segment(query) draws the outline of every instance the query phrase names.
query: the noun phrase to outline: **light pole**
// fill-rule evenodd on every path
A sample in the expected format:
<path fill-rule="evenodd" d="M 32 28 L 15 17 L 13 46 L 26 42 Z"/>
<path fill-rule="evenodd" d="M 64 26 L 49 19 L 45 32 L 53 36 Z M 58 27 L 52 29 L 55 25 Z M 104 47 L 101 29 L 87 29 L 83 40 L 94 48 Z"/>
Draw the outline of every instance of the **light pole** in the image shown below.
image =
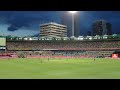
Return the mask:
<path fill-rule="evenodd" d="M 74 36 L 74 14 L 78 11 L 69 11 L 72 15 L 72 36 Z"/>

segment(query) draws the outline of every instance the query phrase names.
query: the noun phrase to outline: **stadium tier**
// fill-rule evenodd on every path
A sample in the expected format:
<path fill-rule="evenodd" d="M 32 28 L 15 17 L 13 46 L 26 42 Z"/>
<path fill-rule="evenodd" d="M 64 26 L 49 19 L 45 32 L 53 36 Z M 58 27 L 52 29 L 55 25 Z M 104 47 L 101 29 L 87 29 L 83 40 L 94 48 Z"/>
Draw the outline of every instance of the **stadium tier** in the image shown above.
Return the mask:
<path fill-rule="evenodd" d="M 112 41 L 63 41 L 65 42 L 61 41 L 7 41 L 6 43 L 6 47 L 7 47 L 6 51 L 12 51 L 16 52 L 16 55 L 24 57 L 35 57 L 33 56 L 37 57 L 42 56 L 47 57 L 51 56 L 49 57 L 54 57 L 58 56 L 60 57 L 64 56 L 71 57 L 84 57 L 82 58 L 86 57 L 88 58 L 92 57 L 90 58 L 97 57 L 111 57 L 112 54 L 116 51 L 118 51 L 119 53 L 120 47 L 120 41 L 114 41 L 110 40 Z"/>
<path fill-rule="evenodd" d="M 120 41 L 80 41 L 72 42 L 74 41 L 68 42 L 46 42 L 42 41 L 44 42 L 34 41 L 10 41 L 6 43 L 7 47 L 7 50 L 34 50 L 32 51 L 37 50 L 119 50 L 120 48 Z"/>

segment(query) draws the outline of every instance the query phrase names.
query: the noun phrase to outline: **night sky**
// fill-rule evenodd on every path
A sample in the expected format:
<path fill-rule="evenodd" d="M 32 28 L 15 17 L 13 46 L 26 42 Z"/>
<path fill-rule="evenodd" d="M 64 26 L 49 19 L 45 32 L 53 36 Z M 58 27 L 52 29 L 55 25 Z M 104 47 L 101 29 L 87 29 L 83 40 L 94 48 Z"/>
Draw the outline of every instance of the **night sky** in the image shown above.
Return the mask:
<path fill-rule="evenodd" d="M 28 36 L 28 35 L 32 36 L 38 34 L 40 32 L 39 27 L 40 23 L 53 22 L 61 23 L 61 15 L 61 11 L 0 11 L 0 35 L 6 35 L 23 36 Z M 87 31 L 91 31 L 92 29 L 92 23 L 96 20 L 103 19 L 107 21 L 112 24 L 112 32 L 115 33 L 120 33 L 120 11 L 79 11 L 80 21 L 80 35 L 86 35 Z M 63 13 L 68 13 L 68 11 L 64 11 Z"/>

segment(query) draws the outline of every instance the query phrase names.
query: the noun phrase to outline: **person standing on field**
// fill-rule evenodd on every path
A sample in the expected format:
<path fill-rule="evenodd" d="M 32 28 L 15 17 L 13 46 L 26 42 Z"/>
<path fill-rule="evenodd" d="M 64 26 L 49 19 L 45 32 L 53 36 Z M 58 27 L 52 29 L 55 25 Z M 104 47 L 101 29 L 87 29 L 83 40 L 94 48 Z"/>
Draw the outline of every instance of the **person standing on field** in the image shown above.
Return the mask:
<path fill-rule="evenodd" d="M 94 56 L 94 62 L 95 60 L 96 56 L 95 58 Z"/>

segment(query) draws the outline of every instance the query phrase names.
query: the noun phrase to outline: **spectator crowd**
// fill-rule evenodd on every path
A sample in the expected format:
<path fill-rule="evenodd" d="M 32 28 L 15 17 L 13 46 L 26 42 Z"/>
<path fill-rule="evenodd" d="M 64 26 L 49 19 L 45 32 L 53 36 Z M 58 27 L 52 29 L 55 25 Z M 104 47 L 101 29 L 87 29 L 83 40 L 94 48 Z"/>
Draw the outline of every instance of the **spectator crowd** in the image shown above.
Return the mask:
<path fill-rule="evenodd" d="M 38 41 L 34 42 L 31 41 L 27 42 L 29 41 L 24 42 L 26 41 L 22 42 L 23 41 L 16 42 L 10 41 L 12 42 L 7 42 L 7 50 L 45 50 L 49 49 L 54 50 L 116 50 L 120 48 L 120 41 L 108 41 L 110 42 L 106 41 L 90 41 L 88 42 L 89 41 L 74 42 L 53 42 L 55 43 L 51 42 L 36 42 Z"/>

